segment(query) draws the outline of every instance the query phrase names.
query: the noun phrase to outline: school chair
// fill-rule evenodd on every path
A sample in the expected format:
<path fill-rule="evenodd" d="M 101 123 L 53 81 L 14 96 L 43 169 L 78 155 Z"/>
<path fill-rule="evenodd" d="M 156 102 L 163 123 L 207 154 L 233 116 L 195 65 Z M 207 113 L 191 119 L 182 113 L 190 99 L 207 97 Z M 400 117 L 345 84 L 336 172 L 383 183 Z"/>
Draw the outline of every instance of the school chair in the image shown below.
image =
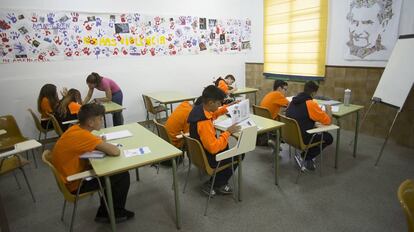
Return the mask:
<path fill-rule="evenodd" d="M 233 162 L 220 166 L 220 160 L 216 168 L 211 167 L 208 162 L 205 152 L 202 146 L 199 141 L 190 137 L 184 135 L 184 140 L 186 145 L 187 151 L 188 156 L 190 161 L 183 190 L 184 194 L 187 185 L 191 167 L 191 164 L 194 164 L 198 168 L 200 172 L 203 172 L 209 176 L 214 178 L 210 187 L 213 188 L 215 180 L 216 174 L 232 166 L 233 175 L 232 180 L 233 178 L 233 187 L 235 187 L 234 164 L 239 163 L 235 159 Z M 211 190 L 210 190 L 204 213 L 205 217 L 207 215 L 207 211 L 210 199 L 211 199 Z M 233 194 L 235 193 L 235 189 L 233 189 Z"/>
<path fill-rule="evenodd" d="M 281 122 L 286 124 L 281 128 L 281 137 L 284 141 L 284 142 L 298 150 L 305 152 L 305 154 L 302 160 L 301 167 L 303 167 L 309 149 L 313 147 L 320 146 L 321 153 L 320 154 L 320 175 L 322 175 L 322 150 L 323 132 L 338 129 L 339 127 L 335 125 L 325 126 L 327 127 L 316 128 L 312 130 L 308 130 L 307 133 L 311 134 L 312 136 L 308 144 L 304 144 L 300 128 L 296 120 L 280 114 L 278 115 Z M 321 141 L 312 143 L 314 138 L 318 134 L 322 135 Z M 298 183 L 299 178 L 302 172 L 301 168 L 299 168 L 297 177 L 295 183 Z"/>
<path fill-rule="evenodd" d="M 29 190 L 30 193 L 34 203 L 35 202 L 36 202 L 35 198 L 23 167 L 28 164 L 30 162 L 19 155 L 17 154 L 13 155 L 0 159 L 0 176 L 6 174 L 10 172 L 12 172 L 19 188 L 20 189 L 21 187 L 16 175 L 14 172 L 18 168 L 22 173 Z"/>
<path fill-rule="evenodd" d="M 50 114 L 48 115 L 52 123 L 53 127 L 55 131 L 59 138 L 63 133 L 64 133 L 60 126 L 60 125 L 56 118 L 53 114 Z"/>
<path fill-rule="evenodd" d="M 75 218 L 78 200 L 83 199 L 94 194 L 96 192 L 98 192 L 99 196 L 103 198 L 107 210 L 109 213 L 109 210 L 102 185 L 98 177 L 96 177 L 95 172 L 92 170 L 85 171 L 68 177 L 68 181 L 80 181 L 79 186 L 75 194 L 69 191 L 62 179 L 61 175 L 56 169 L 52 163 L 52 155 L 49 150 L 45 150 L 42 155 L 42 159 L 45 164 L 47 164 L 53 173 L 54 177 L 59 189 L 63 196 L 64 200 L 61 217 L 61 221 L 63 222 L 64 215 L 67 201 L 73 203 L 74 205 L 71 218 L 70 229 L 69 231 L 72 232 Z M 83 193 L 79 193 L 82 185 L 85 180 L 90 178 L 96 178 L 98 182 L 99 186 L 99 190 L 95 190 Z"/>
<path fill-rule="evenodd" d="M 252 105 L 253 109 L 253 114 L 256 115 L 266 118 L 271 119 L 273 119 L 270 112 L 267 108 L 256 105 Z"/>
<path fill-rule="evenodd" d="M 400 204 L 404 211 L 404 213 L 406 217 L 408 229 L 409 232 L 414 232 L 414 183 L 412 180 L 408 179 L 403 182 L 400 185 L 398 189 L 398 197 Z"/>
<path fill-rule="evenodd" d="M 153 119 L 153 122 L 157 129 L 158 135 L 161 138 L 165 141 L 172 145 L 172 141 L 165 126 L 166 125 L 164 125 L 160 123 L 155 119 Z M 185 150 L 185 146 L 184 145 L 180 148 L 183 154 L 183 157 L 177 157 L 176 160 L 178 164 L 180 162 L 179 159 L 183 159 L 184 157 Z M 171 162 L 169 159 L 167 162 Z M 183 164 L 184 166 L 184 161 Z M 158 174 L 158 169 L 157 172 Z"/>
<path fill-rule="evenodd" d="M 19 128 L 15 119 L 12 115 L 6 115 L 4 116 L 0 116 L 0 129 L 4 130 L 7 133 L 1 134 L 0 135 L 0 150 L 9 150 L 14 147 L 15 144 L 29 140 L 29 139 L 23 136 Z M 37 163 L 35 155 L 33 150 L 31 150 L 33 159 L 35 164 L 36 169 L 37 167 Z M 26 159 L 28 159 L 28 150 L 26 153 Z"/>
<path fill-rule="evenodd" d="M 46 128 L 43 128 L 41 125 L 41 121 L 37 115 L 35 114 L 33 110 L 29 108 L 30 109 L 27 109 L 32 117 L 35 124 L 35 126 L 39 133 L 38 136 L 38 140 L 41 144 L 42 142 L 42 151 L 44 151 L 44 147 L 46 143 L 54 141 L 58 138 L 56 137 L 47 139 L 47 135 L 49 131 L 50 132 L 54 130 L 52 126 L 52 122 L 49 120 L 48 119 L 48 124 Z M 44 138 L 42 139 L 41 140 L 42 134 L 44 134 Z"/>
<path fill-rule="evenodd" d="M 144 104 L 146 111 L 146 120 L 148 123 L 150 114 L 154 116 L 157 120 L 159 116 L 160 117 L 162 116 L 160 116 L 162 112 L 165 112 L 166 116 L 167 117 L 169 109 L 165 106 L 160 104 L 155 106 L 153 104 L 151 98 L 146 95 L 142 94 Z"/>

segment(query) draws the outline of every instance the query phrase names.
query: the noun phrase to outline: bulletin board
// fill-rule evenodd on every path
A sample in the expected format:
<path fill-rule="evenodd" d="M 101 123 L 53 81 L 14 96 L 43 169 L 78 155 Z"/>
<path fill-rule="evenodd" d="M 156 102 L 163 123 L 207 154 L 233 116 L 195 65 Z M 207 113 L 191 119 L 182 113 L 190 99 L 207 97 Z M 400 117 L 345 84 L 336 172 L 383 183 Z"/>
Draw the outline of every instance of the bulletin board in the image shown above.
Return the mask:
<path fill-rule="evenodd" d="M 148 15 L 137 13 L 95 13 L 62 11 L 12 10 L 0 9 L 0 64 L 20 62 L 42 62 L 66 60 L 97 59 L 119 57 L 142 57 L 188 55 L 194 55 L 206 53 L 220 54 L 243 53 L 250 49 L 251 21 L 247 19 L 222 19 L 193 16 L 172 16 Z"/>

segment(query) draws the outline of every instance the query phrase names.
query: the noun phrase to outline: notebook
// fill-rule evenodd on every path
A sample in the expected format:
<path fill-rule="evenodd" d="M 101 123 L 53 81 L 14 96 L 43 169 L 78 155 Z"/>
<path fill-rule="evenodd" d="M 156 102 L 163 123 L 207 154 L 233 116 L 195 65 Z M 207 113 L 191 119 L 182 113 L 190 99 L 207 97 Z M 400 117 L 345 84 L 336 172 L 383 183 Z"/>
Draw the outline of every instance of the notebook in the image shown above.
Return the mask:
<path fill-rule="evenodd" d="M 124 138 L 133 136 L 131 135 L 133 134 L 129 131 L 127 130 L 123 130 L 121 131 L 113 132 L 102 134 L 101 137 L 105 136 L 107 141 L 112 140 Z"/>
<path fill-rule="evenodd" d="M 249 99 L 245 99 L 238 103 L 227 107 L 228 113 L 230 117 L 224 120 L 217 120 L 213 123 L 218 127 L 219 127 L 223 129 L 226 129 L 231 126 L 235 124 L 236 124 L 242 127 L 242 129 L 247 127 L 254 126 L 256 126 L 255 125 L 254 121 L 250 119 L 250 112 Z"/>
<path fill-rule="evenodd" d="M 91 158 L 96 159 L 104 158 L 106 154 L 100 151 L 95 150 L 91 152 L 87 152 L 81 155 L 80 158 L 83 159 L 87 159 Z"/>

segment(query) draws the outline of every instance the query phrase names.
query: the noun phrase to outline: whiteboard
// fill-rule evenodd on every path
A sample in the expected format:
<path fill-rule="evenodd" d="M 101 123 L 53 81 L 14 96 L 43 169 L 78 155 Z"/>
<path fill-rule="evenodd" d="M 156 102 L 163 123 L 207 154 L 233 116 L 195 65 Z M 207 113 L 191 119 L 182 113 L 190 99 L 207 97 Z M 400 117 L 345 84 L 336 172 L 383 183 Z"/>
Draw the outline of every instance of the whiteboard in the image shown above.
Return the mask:
<path fill-rule="evenodd" d="M 390 58 L 382 75 L 373 97 L 380 98 L 382 102 L 401 108 L 402 108 L 407 97 L 412 87 L 414 80 L 414 35 L 399 36 L 400 37 L 395 46 Z"/>

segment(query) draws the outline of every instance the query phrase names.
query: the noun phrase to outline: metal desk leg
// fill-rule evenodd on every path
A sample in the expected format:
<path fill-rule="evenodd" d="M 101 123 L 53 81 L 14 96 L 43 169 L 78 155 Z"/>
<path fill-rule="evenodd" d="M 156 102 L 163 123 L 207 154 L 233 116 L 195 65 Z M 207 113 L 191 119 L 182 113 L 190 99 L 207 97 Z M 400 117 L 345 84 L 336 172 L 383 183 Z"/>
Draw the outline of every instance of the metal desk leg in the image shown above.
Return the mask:
<path fill-rule="evenodd" d="M 176 161 L 174 157 L 172 160 L 173 179 L 174 191 L 175 200 L 176 216 L 176 225 L 177 229 L 180 229 L 181 227 L 181 214 L 179 198 L 179 191 L 178 187 L 176 171 L 177 167 L 176 166 Z"/>
<path fill-rule="evenodd" d="M 242 155 L 239 155 L 238 158 L 239 158 L 238 171 L 238 200 L 241 201 L 242 201 Z"/>
<path fill-rule="evenodd" d="M 336 170 L 338 167 L 338 159 L 339 155 L 340 141 L 340 133 L 341 127 L 339 117 L 337 120 L 337 124 L 339 127 L 337 131 L 337 139 L 336 143 L 335 160 L 335 164 L 334 166 Z"/>
<path fill-rule="evenodd" d="M 279 162 L 280 144 L 280 129 L 276 130 L 276 139 L 275 143 L 276 143 L 274 154 L 274 159 L 275 173 L 275 185 L 278 185 L 278 181 L 279 167 Z"/>
<path fill-rule="evenodd" d="M 110 178 L 109 176 L 105 176 L 104 178 L 105 180 L 107 200 L 109 209 L 109 215 L 111 226 L 111 230 L 114 232 L 116 231 L 116 227 L 114 210 L 112 193 L 111 186 Z"/>
<path fill-rule="evenodd" d="M 255 91 L 254 96 L 255 100 L 255 104 L 257 104 L 257 95 Z"/>
<path fill-rule="evenodd" d="M 356 126 L 355 131 L 354 144 L 353 153 L 353 157 L 356 158 L 357 144 L 358 140 L 359 126 L 359 111 L 356 111 Z"/>
<path fill-rule="evenodd" d="M 108 127 L 107 126 L 106 119 L 106 115 L 105 113 L 103 117 L 104 121 L 104 128 Z"/>

